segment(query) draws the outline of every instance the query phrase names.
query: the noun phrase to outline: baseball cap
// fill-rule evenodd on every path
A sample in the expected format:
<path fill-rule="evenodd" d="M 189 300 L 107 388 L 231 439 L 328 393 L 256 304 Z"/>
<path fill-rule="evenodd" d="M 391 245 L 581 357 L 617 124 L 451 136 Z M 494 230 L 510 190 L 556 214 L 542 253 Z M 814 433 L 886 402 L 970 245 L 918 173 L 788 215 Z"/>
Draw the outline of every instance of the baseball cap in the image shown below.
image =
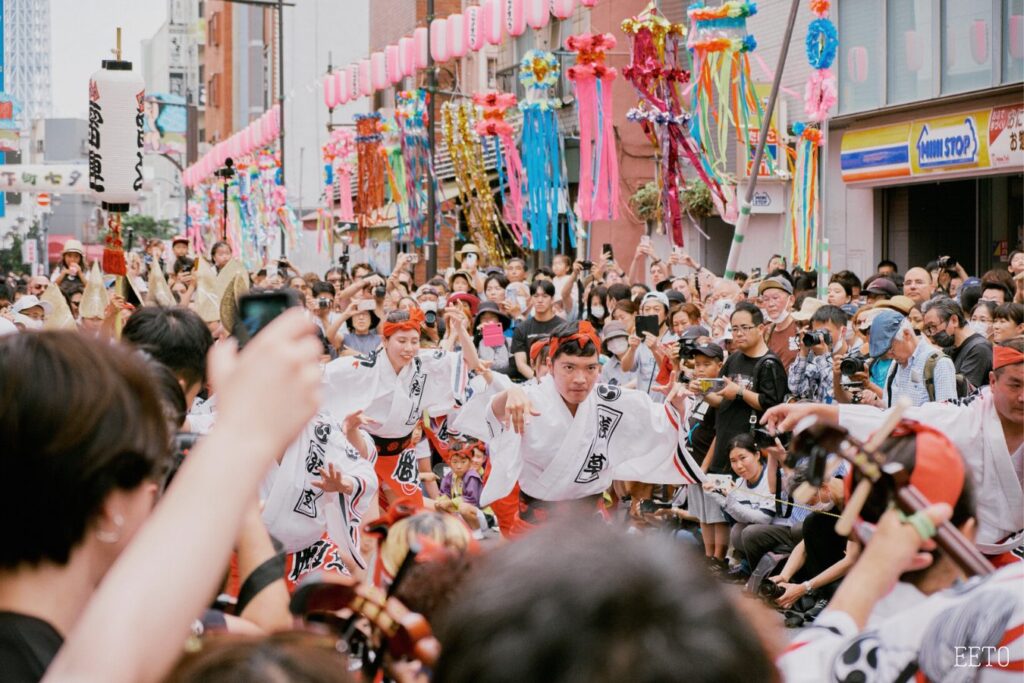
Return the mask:
<path fill-rule="evenodd" d="M 53 310 L 53 306 L 48 301 L 40 300 L 36 295 L 25 295 L 12 305 L 12 312 L 17 314 L 34 307 L 41 307 L 47 316 L 51 314 Z"/>
<path fill-rule="evenodd" d="M 685 303 L 685 298 L 682 292 L 673 289 L 669 289 L 664 292 L 665 295 L 670 304 L 681 304 Z"/>
<path fill-rule="evenodd" d="M 694 354 L 700 354 L 712 358 L 720 360 L 724 359 L 724 350 L 718 344 L 712 343 L 702 343 L 694 346 L 691 353 Z"/>
<path fill-rule="evenodd" d="M 889 351 L 900 327 L 906 317 L 895 310 L 883 310 L 872 319 L 869 337 L 869 355 L 873 358 L 879 358 Z"/>
<path fill-rule="evenodd" d="M 602 340 L 606 341 L 612 338 L 619 337 L 629 337 L 625 324 L 618 321 L 610 321 L 604 325 L 602 332 Z"/>
<path fill-rule="evenodd" d="M 877 277 L 869 283 L 869 286 L 863 291 L 867 294 L 887 296 L 890 297 L 898 295 L 899 291 L 894 282 L 887 278 L 883 277 Z"/>
<path fill-rule="evenodd" d="M 790 295 L 793 295 L 793 286 L 784 278 L 780 276 L 768 278 L 761 283 L 758 292 L 758 296 L 762 295 L 767 291 L 771 289 L 779 289 Z"/>
<path fill-rule="evenodd" d="M 703 336 L 710 336 L 710 332 L 704 327 L 700 325 L 691 325 L 685 329 L 679 338 L 682 340 L 696 339 Z"/>
<path fill-rule="evenodd" d="M 661 304 L 667 311 L 670 307 L 669 298 L 662 292 L 650 292 L 645 294 L 641 301 L 641 306 L 645 303 L 652 300 Z"/>

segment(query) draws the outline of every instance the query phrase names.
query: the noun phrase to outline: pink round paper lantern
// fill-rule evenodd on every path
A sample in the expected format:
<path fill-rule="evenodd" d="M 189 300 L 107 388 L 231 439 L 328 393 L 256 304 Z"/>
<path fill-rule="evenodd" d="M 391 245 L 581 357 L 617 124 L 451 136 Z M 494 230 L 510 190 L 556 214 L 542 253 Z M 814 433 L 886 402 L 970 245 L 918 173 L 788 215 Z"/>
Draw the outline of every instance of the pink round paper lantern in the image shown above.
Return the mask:
<path fill-rule="evenodd" d="M 484 34 L 487 42 L 492 45 L 497 45 L 501 43 L 503 35 L 504 24 L 500 0 L 483 0 L 481 7 L 481 19 L 484 29 Z"/>
<path fill-rule="evenodd" d="M 482 12 L 480 7 L 476 6 L 470 6 L 465 13 L 465 41 L 470 51 L 478 51 L 483 48 L 486 42 L 484 35 L 484 28 L 482 24 Z"/>
<path fill-rule="evenodd" d="M 448 27 L 446 19 L 436 19 L 431 23 L 430 30 L 430 49 L 431 55 L 435 62 L 446 62 L 450 57 L 448 35 Z"/>
<path fill-rule="evenodd" d="M 344 105 L 351 99 L 347 74 L 345 70 L 339 70 L 334 72 L 335 86 L 337 92 L 338 102 L 339 105 Z"/>
<path fill-rule="evenodd" d="M 524 0 L 503 0 L 503 14 L 505 27 L 510 36 L 517 37 L 526 32 L 526 17 L 524 5 Z"/>
<path fill-rule="evenodd" d="M 596 4 L 598 0 L 580 0 L 581 4 L 585 7 L 589 8 L 593 8 Z"/>
<path fill-rule="evenodd" d="M 525 0 L 524 13 L 526 17 L 527 24 L 533 29 L 538 30 L 544 27 L 549 23 L 550 17 L 548 4 L 550 0 Z"/>
<path fill-rule="evenodd" d="M 462 58 L 466 53 L 467 49 L 465 27 L 465 21 L 463 15 L 457 13 L 450 15 L 447 19 L 447 39 L 449 56 L 453 58 Z"/>
<path fill-rule="evenodd" d="M 400 58 L 400 50 L 398 45 L 388 45 L 385 49 L 384 54 L 388 81 L 392 84 L 396 84 L 400 82 L 404 76 L 401 69 Z"/>
<path fill-rule="evenodd" d="M 374 90 L 385 90 L 389 85 L 387 70 L 386 59 L 383 52 L 373 52 L 370 59 L 371 67 L 371 80 Z"/>
<path fill-rule="evenodd" d="M 328 73 L 323 80 L 323 88 L 324 102 L 328 109 L 332 109 L 338 105 L 338 96 L 335 79 L 333 73 Z"/>
<path fill-rule="evenodd" d="M 416 49 L 415 39 L 411 37 L 404 37 L 399 40 L 398 50 L 399 52 L 399 68 L 403 76 L 411 76 L 415 73 Z"/>
<path fill-rule="evenodd" d="M 415 69 L 423 69 L 428 68 L 430 52 L 430 47 L 429 30 L 425 27 L 418 27 L 413 34 L 413 38 L 415 45 Z"/>
<path fill-rule="evenodd" d="M 373 84 L 371 59 L 364 59 L 359 61 L 359 76 L 361 93 L 368 96 L 372 95 L 375 91 Z"/>
<path fill-rule="evenodd" d="M 363 95 L 362 89 L 360 69 L 358 63 L 347 66 L 347 78 L 349 85 L 350 100 L 353 101 L 357 99 Z"/>
<path fill-rule="evenodd" d="M 551 0 L 550 5 L 550 11 L 557 19 L 562 20 L 569 18 L 574 12 L 576 4 L 576 0 Z"/>

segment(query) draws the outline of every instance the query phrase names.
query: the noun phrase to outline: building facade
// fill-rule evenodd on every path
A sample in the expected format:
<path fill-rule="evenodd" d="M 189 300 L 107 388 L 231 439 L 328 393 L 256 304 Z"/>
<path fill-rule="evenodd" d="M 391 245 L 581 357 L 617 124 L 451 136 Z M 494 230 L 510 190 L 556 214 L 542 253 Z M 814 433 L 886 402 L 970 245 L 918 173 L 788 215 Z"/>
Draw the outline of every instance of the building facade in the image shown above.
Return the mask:
<path fill-rule="evenodd" d="M 953 256 L 975 275 L 996 267 L 1005 267 L 1010 251 L 1021 248 L 1024 202 L 1024 0 L 839 0 L 836 10 L 839 33 L 839 113 L 830 123 L 825 170 L 826 221 L 834 268 L 848 267 L 859 273 L 870 273 L 880 258 L 894 259 L 903 273 L 910 266 L 923 265 L 941 255 Z"/>

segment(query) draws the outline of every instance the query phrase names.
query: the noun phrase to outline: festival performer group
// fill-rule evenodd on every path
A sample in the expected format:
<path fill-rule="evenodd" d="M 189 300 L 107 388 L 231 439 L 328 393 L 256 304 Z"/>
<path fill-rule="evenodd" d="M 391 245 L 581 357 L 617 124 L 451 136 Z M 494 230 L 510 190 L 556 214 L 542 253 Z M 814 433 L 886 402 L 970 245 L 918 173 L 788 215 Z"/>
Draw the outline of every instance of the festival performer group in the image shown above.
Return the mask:
<path fill-rule="evenodd" d="M 109 59 L 90 85 L 91 111 L 109 115 L 94 141 L 93 189 L 108 217 L 103 257 L 90 262 L 80 241 L 66 240 L 51 274 L 3 273 L 0 293 L 0 681 L 358 681 L 511 683 L 525 681 L 1015 681 L 1024 673 L 1024 252 L 1019 244 L 1003 266 L 975 275 L 942 252 L 926 263 L 879 262 L 871 273 L 834 272 L 822 250 L 817 162 L 823 124 L 835 102 L 835 34 L 827 0 L 814 0 L 806 50 L 813 70 L 793 158 L 765 159 L 794 169 L 792 220 L 783 252 L 746 261 L 750 272 L 711 270 L 682 245 L 686 189 L 699 185 L 725 221 L 746 215 L 725 157 L 730 135 L 750 148 L 752 122 L 771 119 L 750 80 L 752 2 L 690 6 L 689 27 L 669 22 L 654 4 L 621 24 L 630 57 L 621 71 L 610 65 L 617 38 L 596 32 L 569 37 L 583 172 L 572 186 L 553 91 L 562 67 L 553 53 L 530 49 L 518 68 L 526 97 L 490 91 L 443 103 L 434 123 L 425 90 L 401 91 L 395 116 L 360 115 L 352 131 L 334 130 L 323 150 L 324 194 L 315 249 L 344 248 L 323 272 L 304 272 L 270 250 L 300 243 L 281 177 L 278 109 L 185 171 L 196 198 L 181 235 L 135 242 L 121 228 L 132 197 L 133 158 L 101 154 L 120 112 L 108 88 L 132 65 Z M 329 76 L 331 109 L 368 82 L 397 85 L 430 52 L 439 61 L 485 44 L 575 11 L 575 1 L 484 2 L 446 20 L 447 39 L 422 27 L 383 55 Z M 663 240 L 644 234 L 597 249 L 587 229 L 622 214 L 611 84 L 621 76 L 637 93 L 628 117 L 659 150 L 654 186 Z M 421 259 L 439 189 L 428 141 L 431 124 L 451 155 L 458 231 L 437 272 Z M 358 262 L 349 256 L 394 209 L 398 224 L 392 256 Z M 211 174 L 237 152 L 239 176 L 218 195 Z M 344 246 L 334 238 L 336 218 L 354 226 Z"/>

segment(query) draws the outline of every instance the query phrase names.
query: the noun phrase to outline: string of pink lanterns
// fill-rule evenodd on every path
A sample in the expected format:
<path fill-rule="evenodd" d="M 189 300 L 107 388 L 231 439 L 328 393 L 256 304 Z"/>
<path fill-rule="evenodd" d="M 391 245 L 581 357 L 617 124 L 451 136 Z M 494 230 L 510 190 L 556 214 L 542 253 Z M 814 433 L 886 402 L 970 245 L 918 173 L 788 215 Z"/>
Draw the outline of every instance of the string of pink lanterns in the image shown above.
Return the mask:
<path fill-rule="evenodd" d="M 417 27 L 412 34 L 363 59 L 333 71 L 322 79 L 323 102 L 330 110 L 392 86 L 428 67 L 430 56 L 437 62 L 443 62 L 502 43 L 504 36 L 519 37 L 529 28 L 536 30 L 547 27 L 551 16 L 561 20 L 571 17 L 578 4 L 592 9 L 598 0 L 482 0 L 478 5 L 469 7 L 463 12 L 432 20 L 430 27 Z M 183 177 L 186 186 L 192 187 L 202 182 L 223 166 L 226 158 L 240 158 L 251 154 L 276 138 L 280 130 L 280 109 L 276 105 L 262 116 L 224 141 L 217 144 L 197 162 L 185 169 Z"/>

